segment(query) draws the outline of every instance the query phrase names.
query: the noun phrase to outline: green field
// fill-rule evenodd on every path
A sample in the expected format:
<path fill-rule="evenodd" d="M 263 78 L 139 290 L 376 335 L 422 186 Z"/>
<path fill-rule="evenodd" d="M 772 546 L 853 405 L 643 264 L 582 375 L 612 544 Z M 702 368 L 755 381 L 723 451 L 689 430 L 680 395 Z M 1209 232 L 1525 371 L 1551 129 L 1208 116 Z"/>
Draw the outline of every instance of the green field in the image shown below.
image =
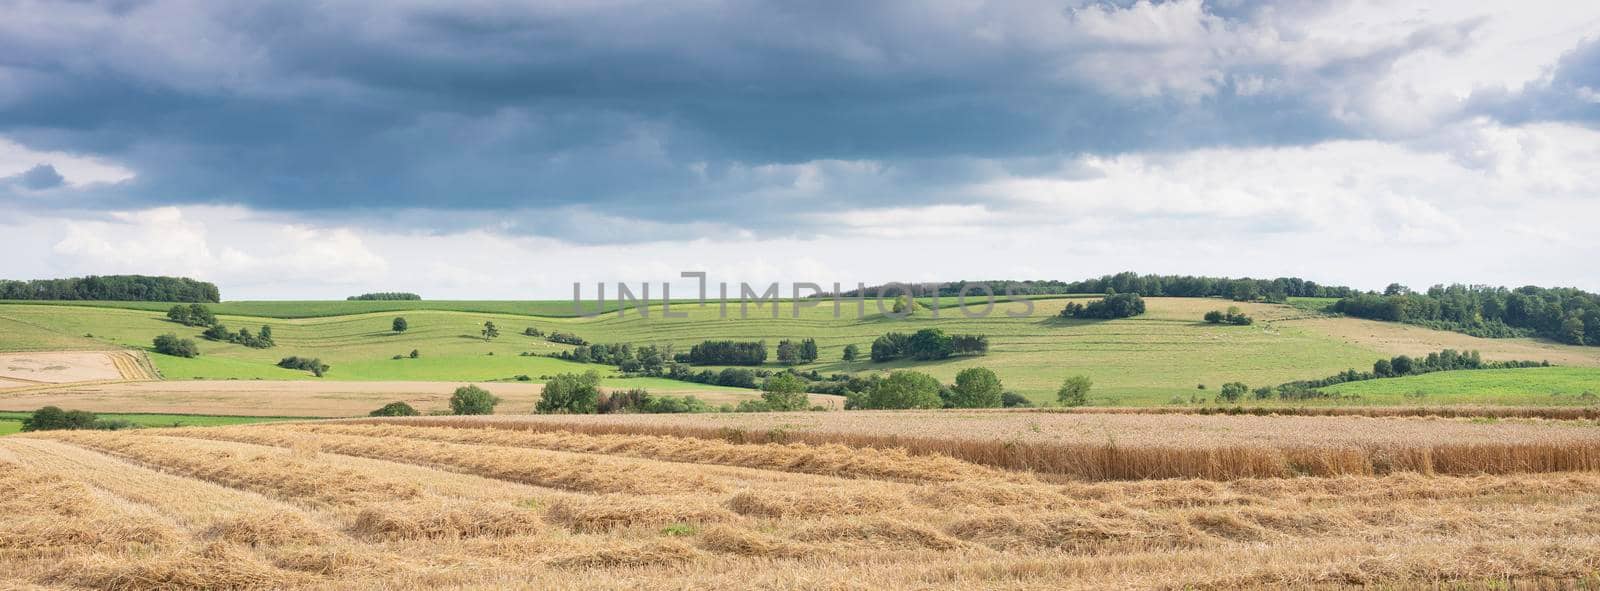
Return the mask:
<path fill-rule="evenodd" d="M 327 380 L 500 380 L 592 369 L 615 373 L 613 368 L 519 355 L 526 351 L 541 355 L 569 347 L 520 334 L 525 327 L 573 332 L 593 342 L 673 345 L 679 352 L 704 339 L 766 340 L 771 347 L 784 338 L 816 338 L 822 359 L 806 368 L 826 373 L 878 371 L 914 367 L 949 382 L 960 369 L 981 364 L 998 372 L 1007 387 L 1044 402 L 1064 378 L 1082 373 L 1096 380 L 1091 403 L 1103 405 L 1165 404 L 1175 396 L 1189 396 L 1201 382 L 1213 388 L 1234 379 L 1263 386 L 1370 365 L 1379 354 L 1291 325 L 1275 325 L 1265 320 L 1302 313 L 1285 305 L 1245 304 L 1261 322 L 1245 327 L 1206 325 L 1199 318 L 1207 310 L 1232 305 L 1224 300 L 1151 298 L 1147 315 L 1116 321 L 1066 320 L 1057 316 L 1065 301 L 1058 297 L 1034 300 L 1031 315 L 1008 317 L 1025 309 L 1023 303 L 1002 303 L 987 318 L 966 318 L 948 301 L 939 319 L 926 309 L 905 322 L 883 317 L 869 301 L 865 317 L 856 319 L 854 305 L 845 305 L 842 318 L 834 318 L 831 302 L 821 301 L 792 318 L 792 304 L 784 303 L 774 319 L 769 306 L 742 318 L 737 305 L 729 306 L 729 318 L 720 318 L 718 304 L 673 306 L 688 318 L 662 318 L 659 306 L 644 320 L 636 310 L 594 318 L 537 318 L 505 314 L 428 310 L 404 312 L 411 329 L 399 335 L 388 330 L 395 312 L 284 319 L 219 314 L 219 320 L 233 329 L 272 324 L 278 347 L 262 350 L 198 339 L 201 330 L 165 321 L 163 310 L 24 304 L 0 305 L 0 319 L 48 329 L 59 335 L 93 334 L 99 346 L 147 347 L 154 336 L 167 332 L 196 338 L 203 355 L 196 360 L 150 355 L 165 378 L 311 379 L 308 373 L 277 368 L 272 364 L 287 355 L 319 357 L 332 366 Z M 865 352 L 874 338 L 888 331 L 909 332 L 932 326 L 953 333 L 981 333 L 991 337 L 991 354 L 977 358 L 955 358 L 936 362 L 846 363 L 839 359 L 845 345 L 855 343 Z M 478 335 L 485 319 L 497 323 L 502 336 L 487 342 Z M 42 337 L 16 342 L 0 334 L 0 349 L 28 349 Z M 305 314 L 287 303 L 276 303 L 280 314 Z M 391 359 L 418 348 L 420 359 Z M 370 302 L 331 302 L 337 306 Z"/>
<path fill-rule="evenodd" d="M 954 298 L 944 298 L 939 319 L 927 308 L 905 321 L 885 317 L 868 301 L 865 316 L 857 319 L 855 304 L 847 302 L 836 319 L 830 300 L 808 300 L 795 318 L 792 301 L 782 303 L 775 319 L 770 308 L 751 307 L 746 318 L 734 303 L 722 318 L 719 304 L 674 304 L 673 311 L 687 318 L 664 318 L 658 305 L 644 318 L 634 309 L 593 318 L 536 316 L 455 310 L 372 311 L 338 316 L 316 315 L 348 306 L 428 304 L 492 310 L 518 302 L 245 302 L 212 306 L 219 311 L 235 310 L 229 306 L 270 306 L 269 312 L 297 319 L 219 314 L 219 320 L 233 330 L 272 325 L 278 347 L 263 350 L 199 339 L 200 329 L 166 321 L 162 304 L 137 307 L 18 303 L 0 305 L 0 351 L 130 347 L 147 349 L 153 336 L 168 332 L 197 339 L 203 356 L 192 360 L 152 354 L 151 359 L 166 379 L 314 379 L 307 373 L 274 366 L 284 356 L 319 357 L 333 367 L 324 380 L 503 381 L 594 369 L 610 376 L 607 386 L 705 390 L 703 386 L 657 379 L 617 378 L 613 367 L 566 362 L 544 356 L 570 347 L 521 334 L 525 327 L 576 333 L 592 342 L 669 345 L 680 352 L 705 339 L 766 340 L 770 350 L 782 339 L 816 338 L 821 354 L 819 361 L 799 368 L 827 373 L 863 373 L 915 367 L 948 382 L 963 368 L 982 365 L 997 371 L 1007 387 L 1042 402 L 1053 399 L 1054 390 L 1065 377 L 1082 374 L 1095 380 L 1090 402 L 1096 405 L 1159 405 L 1211 395 L 1224 382 L 1241 381 L 1253 387 L 1321 377 L 1352 368 L 1366 368 L 1385 354 L 1327 332 L 1326 322 L 1293 322 L 1321 302 L 1305 300 L 1279 305 L 1192 298 L 1149 298 L 1146 315 L 1113 321 L 1061 319 L 1058 314 L 1067 299 L 1053 296 L 1030 300 L 1031 314 L 1021 302 L 1000 303 L 987 318 L 967 318 L 954 308 Z M 843 362 L 840 354 L 848 343 L 860 346 L 864 358 L 873 339 L 888 331 L 912 332 L 924 327 L 988 335 L 992 346 L 989 355 L 924 362 Z M 1199 320 L 1206 311 L 1240 305 L 1259 321 L 1251 326 L 1212 326 Z M 485 320 L 497 323 L 502 336 L 486 342 L 479 333 Z M 397 334 L 389 330 L 392 318 L 405 315 L 411 329 Z M 421 358 L 392 359 L 416 348 Z M 1385 380 L 1360 387 L 1392 388 Z M 1390 400 L 1374 392 L 1368 400 Z"/>
<path fill-rule="evenodd" d="M 1600 368 L 1550 367 L 1440 372 L 1400 378 L 1372 380 L 1336 385 L 1325 390 L 1341 395 L 1360 397 L 1359 404 L 1401 404 L 1592 405 L 1600 403 Z"/>
<path fill-rule="evenodd" d="M 114 413 L 95 413 L 100 420 L 125 420 L 141 427 L 210 426 L 234 425 L 299 419 L 295 417 L 254 417 L 170 414 Z M 21 432 L 22 420 L 30 416 L 31 412 L 0 411 L 0 436 Z"/>

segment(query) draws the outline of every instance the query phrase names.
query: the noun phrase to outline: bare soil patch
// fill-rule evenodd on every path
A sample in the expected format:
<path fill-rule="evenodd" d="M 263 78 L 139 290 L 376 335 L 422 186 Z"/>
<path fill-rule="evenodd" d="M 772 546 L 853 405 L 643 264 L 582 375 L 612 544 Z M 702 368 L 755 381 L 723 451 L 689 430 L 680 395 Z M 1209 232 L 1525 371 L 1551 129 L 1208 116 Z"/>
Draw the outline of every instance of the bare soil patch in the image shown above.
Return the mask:
<path fill-rule="evenodd" d="M 123 375 L 112 358 L 113 352 L 37 352 L 0 354 L 0 387 L 7 387 L 4 382 L 49 383 L 55 384 L 90 381 L 123 379 Z"/>

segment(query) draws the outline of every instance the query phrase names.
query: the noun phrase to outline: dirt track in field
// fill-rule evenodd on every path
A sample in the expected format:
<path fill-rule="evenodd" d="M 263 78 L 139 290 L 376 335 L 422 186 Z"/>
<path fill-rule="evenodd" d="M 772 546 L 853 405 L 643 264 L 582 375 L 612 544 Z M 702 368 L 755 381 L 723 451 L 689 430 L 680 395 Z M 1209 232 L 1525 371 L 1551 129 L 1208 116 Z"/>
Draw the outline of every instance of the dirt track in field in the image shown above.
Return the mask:
<path fill-rule="evenodd" d="M 0 395 L 0 410 L 29 410 L 47 405 L 101 412 L 211 414 L 255 416 L 338 417 L 361 416 L 391 401 L 405 401 L 423 413 L 448 409 L 448 400 L 455 389 L 467 382 L 432 382 L 398 381 L 370 382 L 328 381 L 196 380 L 192 381 L 155 381 L 69 385 Z M 530 413 L 542 393 L 542 383 L 483 383 L 479 384 L 502 399 L 500 413 Z M 715 406 L 753 398 L 755 394 L 721 391 L 687 392 L 673 391 L 673 396 L 693 395 Z M 818 404 L 837 403 L 838 397 L 814 396 Z"/>

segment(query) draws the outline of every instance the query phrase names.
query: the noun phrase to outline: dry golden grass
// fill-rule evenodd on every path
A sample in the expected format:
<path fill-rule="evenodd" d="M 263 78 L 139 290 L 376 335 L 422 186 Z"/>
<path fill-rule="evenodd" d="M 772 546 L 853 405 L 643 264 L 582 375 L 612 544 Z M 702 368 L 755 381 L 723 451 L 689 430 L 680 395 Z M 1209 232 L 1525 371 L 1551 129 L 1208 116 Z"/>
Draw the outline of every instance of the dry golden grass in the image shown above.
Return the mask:
<path fill-rule="evenodd" d="M 1198 589 L 1343 587 L 1564 588 L 1600 582 L 1600 471 L 1541 472 L 1549 466 L 1498 465 L 1515 473 L 1462 476 L 1406 471 L 1324 477 L 1053 481 L 966 463 L 962 478 L 902 477 L 921 469 L 884 467 L 897 459 L 918 467 L 934 457 L 843 446 L 819 451 L 829 464 L 796 462 L 806 446 L 650 436 L 337 424 L 248 426 L 107 433 L 48 433 L 0 438 L 0 540 L 47 541 L 47 552 L 0 544 L 1 585 L 125 589 L 753 589 Z M 1408 430 L 1441 425 L 1452 438 L 1455 421 L 1366 420 L 1402 422 Z M 600 476 L 559 476 L 583 461 Z M 863 466 L 871 469 L 808 470 L 813 465 Z M 57 536 L 43 524 L 54 523 L 70 535 Z"/>
<path fill-rule="evenodd" d="M 1402 472 L 1461 474 L 1600 470 L 1600 431 L 1566 423 L 1478 423 L 1437 418 L 1408 418 L 1036 413 L 999 411 L 901 411 L 834 413 L 761 413 L 689 416 L 604 415 L 583 417 L 558 416 L 434 417 L 358 421 L 364 423 L 458 427 L 458 434 L 428 430 L 418 436 L 494 440 L 498 435 L 481 433 L 487 429 L 558 434 L 570 440 L 572 432 L 601 437 L 622 435 L 719 441 L 734 444 L 804 443 L 816 450 L 843 447 L 905 453 L 1057 477 L 1092 480 L 1131 480 L 1181 478 L 1227 479 L 1302 476 L 1375 475 Z M 666 446 L 645 442 L 618 444 L 624 449 L 660 450 Z M 557 445 L 558 437 L 525 437 L 527 445 Z M 967 468 L 961 480 L 976 476 Z M 330 425 L 310 429 L 341 429 Z"/>

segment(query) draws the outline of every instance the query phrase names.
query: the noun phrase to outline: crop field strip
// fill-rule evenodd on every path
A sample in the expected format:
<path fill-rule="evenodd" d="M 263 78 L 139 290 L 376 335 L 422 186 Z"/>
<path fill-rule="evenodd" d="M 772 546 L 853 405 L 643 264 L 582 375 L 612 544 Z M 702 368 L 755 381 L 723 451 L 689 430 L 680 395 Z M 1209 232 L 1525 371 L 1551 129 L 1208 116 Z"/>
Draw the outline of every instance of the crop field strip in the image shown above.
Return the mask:
<path fill-rule="evenodd" d="M 1482 424 L 1434 418 L 1280 417 L 980 412 L 940 412 L 768 414 L 764 415 L 653 417 L 614 415 L 579 419 L 557 416 L 360 419 L 348 422 L 579 433 L 600 436 L 661 436 L 756 444 L 788 443 L 904 451 L 912 455 L 951 458 L 982 466 L 1025 471 L 1056 479 L 1133 480 L 1156 478 L 1199 478 L 1217 480 L 1258 477 L 1376 475 L 1397 472 L 1452 474 L 1551 472 L 1600 469 L 1600 433 L 1582 423 L 1552 422 Z"/>
<path fill-rule="evenodd" d="M 45 515 L 57 507 L 104 519 L 120 526 L 22 552 L 0 550 L 0 560 L 18 582 L 99 588 L 489 588 L 511 584 L 560 589 L 643 588 L 914 588 L 940 585 L 974 588 L 1222 588 L 1240 585 L 1423 584 L 1440 580 L 1494 581 L 1587 576 L 1600 564 L 1600 473 L 1454 476 L 1404 475 L 1319 478 L 1050 483 L 973 466 L 960 480 L 904 477 L 917 469 L 817 474 L 787 446 L 743 444 L 739 454 L 716 448 L 669 452 L 658 442 L 480 429 L 429 429 L 343 424 L 281 424 L 117 433 L 61 433 L 0 440 L 0 482 L 26 482 L 31 493 L 1 500 L 10 516 Z M 511 474 L 452 464 L 417 455 L 396 463 L 341 453 L 356 438 L 387 446 L 479 441 L 453 444 L 509 461 L 541 461 L 550 451 L 508 444 L 560 446 L 586 456 L 675 470 L 678 478 L 718 485 L 691 490 L 558 489 L 522 484 Z M 860 465 L 927 460 L 842 447 L 829 453 L 861 454 Z M 0 525 L 0 541 L 38 533 L 39 521 L 21 518 Z M 672 455 L 705 463 L 650 460 L 645 455 Z M 751 457 L 771 455 L 766 469 Z"/>

